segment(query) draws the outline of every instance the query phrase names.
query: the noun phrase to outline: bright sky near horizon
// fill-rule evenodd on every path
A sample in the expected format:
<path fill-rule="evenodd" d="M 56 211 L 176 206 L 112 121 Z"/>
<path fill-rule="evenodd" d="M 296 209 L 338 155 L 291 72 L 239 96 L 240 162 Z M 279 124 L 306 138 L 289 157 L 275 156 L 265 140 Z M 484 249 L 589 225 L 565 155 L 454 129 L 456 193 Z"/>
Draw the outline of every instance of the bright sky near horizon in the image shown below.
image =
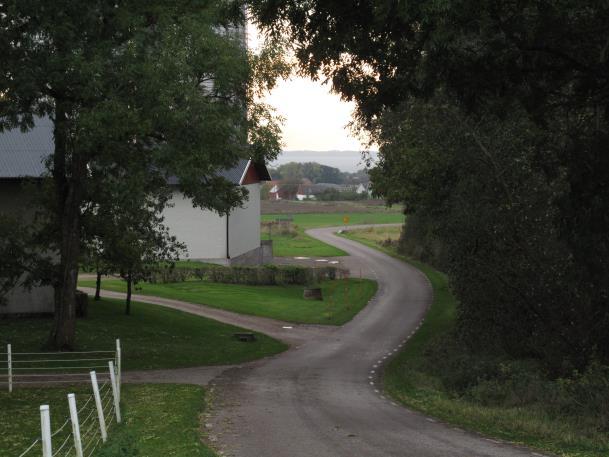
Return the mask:
<path fill-rule="evenodd" d="M 347 126 L 350 121 L 354 107 L 353 103 L 342 101 L 339 96 L 330 91 L 330 86 L 319 81 L 313 81 L 307 78 L 294 76 L 286 81 L 278 81 L 277 85 L 273 91 L 266 97 L 265 101 L 274 107 L 285 120 L 283 126 L 283 136 L 284 150 L 312 150 L 316 151 L 337 150 L 359 151 L 364 149 L 358 139 L 351 135 Z M 250 49 L 256 50 L 260 42 L 256 28 L 253 24 L 248 24 L 248 42 Z"/>

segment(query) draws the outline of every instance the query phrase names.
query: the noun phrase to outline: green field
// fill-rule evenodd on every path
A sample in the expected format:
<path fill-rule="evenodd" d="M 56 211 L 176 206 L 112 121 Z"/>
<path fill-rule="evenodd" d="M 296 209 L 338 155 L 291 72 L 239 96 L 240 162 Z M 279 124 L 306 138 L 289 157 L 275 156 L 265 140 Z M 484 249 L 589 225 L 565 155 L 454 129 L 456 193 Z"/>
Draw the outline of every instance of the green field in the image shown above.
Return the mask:
<path fill-rule="evenodd" d="M 598 423 L 584 415 L 570 417 L 552 412 L 552 408 L 533 399 L 523 406 L 486 405 L 457 395 L 447 389 L 430 364 L 427 352 L 441 336 L 446 334 L 454 328 L 456 317 L 456 301 L 449 288 L 446 276 L 429 266 L 397 254 L 395 249 L 382 246 L 380 242 L 386 235 L 374 229 L 352 231 L 344 234 L 345 237 L 362 243 L 408 262 L 426 274 L 434 289 L 434 300 L 422 326 L 398 355 L 390 361 L 384 372 L 384 388 L 391 397 L 409 407 L 439 418 L 449 423 L 508 441 L 526 445 L 565 457 L 596 457 L 609 455 L 609 438 L 604 430 L 598 430 Z M 514 390 L 514 394 L 532 395 L 533 386 L 525 386 L 522 391 Z M 501 385 L 495 387 L 498 393 Z"/>
<path fill-rule="evenodd" d="M 152 369 L 240 363 L 278 353 L 286 349 L 284 344 L 267 336 L 259 334 L 256 342 L 245 344 L 233 339 L 233 333 L 244 330 L 212 320 L 151 304 L 132 303 L 132 316 L 125 316 L 123 301 L 104 299 L 98 302 L 90 300 L 89 317 L 77 321 L 77 350 L 83 351 L 100 350 L 112 350 L 115 346 L 115 339 L 120 337 L 123 349 L 123 369 Z M 51 319 L 37 318 L 21 319 L 0 319 L 0 343 L 4 348 L 7 343 L 11 343 L 15 352 L 36 352 L 43 347 L 52 323 Z"/>
<path fill-rule="evenodd" d="M 376 292 L 376 282 L 365 279 L 349 279 L 347 280 L 324 281 L 321 285 L 324 297 L 324 301 L 306 300 L 302 298 L 303 286 L 255 286 L 188 281 L 179 283 L 163 284 L 140 284 L 136 293 L 174 299 L 223 309 L 239 313 L 272 318 L 297 323 L 341 325 L 350 320 L 364 307 Z M 124 282 L 119 280 L 102 280 L 102 288 L 125 293 L 126 287 Z M 82 280 L 79 285 L 89 287 L 94 286 L 94 281 Z"/>
<path fill-rule="evenodd" d="M 262 239 L 272 239 L 274 255 L 281 257 L 307 256 L 314 257 L 330 257 L 347 255 L 344 251 L 312 238 L 304 233 L 306 229 L 322 227 L 346 227 L 365 224 L 391 224 L 404 222 L 404 215 L 398 212 L 378 211 L 367 213 L 343 213 L 339 211 L 335 213 L 322 213 L 296 214 L 289 216 L 282 214 L 266 214 L 262 216 L 262 221 L 272 221 L 282 218 L 291 217 L 296 228 L 296 236 L 269 234 L 267 229 L 262 231 Z M 349 216 L 349 222 L 345 224 L 343 218 Z"/>
<path fill-rule="evenodd" d="M 347 253 L 331 245 L 324 243 L 305 234 L 303 229 L 299 229 L 295 236 L 285 235 L 270 235 L 263 231 L 260 237 L 264 240 L 273 239 L 273 254 L 277 257 L 295 257 L 299 256 L 314 257 L 335 257 L 348 255 Z"/>
<path fill-rule="evenodd" d="M 124 385 L 122 389 L 122 408 L 123 424 L 110 426 L 108 443 L 93 455 L 97 457 L 138 456 L 157 457 L 173 456 L 214 457 L 214 453 L 202 444 L 199 419 L 204 407 L 204 391 L 201 387 L 186 385 Z M 75 393 L 77 400 L 87 398 L 91 393 L 89 387 L 82 386 L 74 388 L 17 389 L 10 395 L 5 391 L 0 391 L 0 455 L 12 457 L 20 455 L 40 434 L 40 420 L 39 405 L 49 404 L 51 413 L 52 431 L 56 431 L 69 415 L 66 397 L 67 393 Z M 63 438 L 68 435 L 63 432 L 55 439 L 54 451 L 59 446 L 59 437 Z M 39 449 L 33 449 L 29 455 L 41 455 Z"/>

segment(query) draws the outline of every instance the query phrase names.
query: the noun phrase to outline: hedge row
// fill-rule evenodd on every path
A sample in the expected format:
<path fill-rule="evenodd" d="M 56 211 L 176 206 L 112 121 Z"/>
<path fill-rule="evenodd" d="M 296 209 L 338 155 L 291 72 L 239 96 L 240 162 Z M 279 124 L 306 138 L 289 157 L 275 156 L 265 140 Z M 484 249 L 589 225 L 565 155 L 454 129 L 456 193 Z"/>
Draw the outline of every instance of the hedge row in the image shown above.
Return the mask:
<path fill-rule="evenodd" d="M 315 268 L 309 268 L 298 266 L 277 266 L 273 265 L 255 266 L 233 266 L 229 267 L 216 265 L 210 265 L 187 269 L 163 269 L 153 274 L 149 282 L 154 283 L 168 283 L 181 282 L 192 279 L 217 283 L 254 285 L 307 285 L 328 279 L 333 280 L 348 276 L 348 271 L 330 266 Z"/>

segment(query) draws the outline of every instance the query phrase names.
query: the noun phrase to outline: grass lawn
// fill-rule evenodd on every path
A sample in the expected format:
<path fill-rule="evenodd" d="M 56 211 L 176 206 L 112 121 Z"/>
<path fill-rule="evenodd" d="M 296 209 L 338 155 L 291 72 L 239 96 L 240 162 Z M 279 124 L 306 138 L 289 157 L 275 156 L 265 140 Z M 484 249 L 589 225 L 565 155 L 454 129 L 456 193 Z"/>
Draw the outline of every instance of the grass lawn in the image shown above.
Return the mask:
<path fill-rule="evenodd" d="M 341 325 L 350 320 L 365 306 L 375 293 L 377 286 L 376 282 L 365 279 L 350 279 L 346 280 L 324 281 L 322 285 L 324 301 L 306 300 L 302 298 L 303 286 L 255 286 L 213 283 L 198 281 L 164 284 L 140 284 L 136 293 L 173 299 L 220 308 L 239 313 L 272 318 L 297 323 Z M 102 288 L 122 292 L 126 291 L 126 285 L 122 280 L 102 280 Z M 94 287 L 94 281 L 82 280 L 79 285 L 89 287 Z"/>
<path fill-rule="evenodd" d="M 342 250 L 306 235 L 303 230 L 299 228 L 295 236 L 285 235 L 275 235 L 269 236 L 268 232 L 262 232 L 261 237 L 264 240 L 273 239 L 273 255 L 279 257 L 294 257 L 298 256 L 317 257 L 334 257 L 348 255 Z"/>
<path fill-rule="evenodd" d="M 233 338 L 233 333 L 244 330 L 212 320 L 151 304 L 132 303 L 132 316 L 124 315 L 124 305 L 122 301 L 104 299 L 98 303 L 90 299 L 89 317 L 77 321 L 77 350 L 85 351 L 114 349 L 116 338 L 120 338 L 123 350 L 123 369 L 153 369 L 239 363 L 278 353 L 286 349 L 284 344 L 260 333 L 255 343 L 242 343 Z M 44 345 L 52 323 L 51 319 L 39 318 L 18 319 L 0 319 L 0 343 L 3 347 L 10 342 L 15 352 L 36 352 Z"/>
<path fill-rule="evenodd" d="M 404 215 L 398 212 L 380 211 L 365 213 L 327 213 L 295 214 L 292 217 L 297 230 L 296 236 L 282 235 L 269 235 L 268 231 L 262 230 L 262 239 L 273 239 L 273 245 L 274 255 L 281 257 L 307 256 L 316 257 L 330 257 L 347 255 L 344 251 L 307 236 L 304 231 L 311 228 L 371 224 L 403 223 Z M 262 221 L 272 221 L 278 218 L 285 218 L 286 214 L 266 214 L 262 216 Z M 349 216 L 349 223 L 344 225 L 343 216 Z"/>
<path fill-rule="evenodd" d="M 113 424 L 110 429 L 108 443 L 93 455 L 97 457 L 114 457 L 124 455 L 135 455 L 151 457 L 180 456 L 214 457 L 214 453 L 201 443 L 199 417 L 204 408 L 204 391 L 201 387 L 186 385 L 124 385 L 122 391 L 122 405 L 123 425 Z M 77 400 L 87 398 L 90 394 L 90 388 L 84 386 L 75 388 L 16 389 L 11 396 L 5 391 L 0 391 L 0 456 L 17 456 L 40 435 L 39 405 L 44 404 L 50 405 L 52 430 L 56 430 L 69 415 L 66 397 L 67 393 L 72 392 L 76 394 Z M 40 448 L 31 451 L 30 455 L 40 455 Z M 121 453 L 120 448 L 128 448 L 131 453 Z M 55 439 L 55 451 L 59 442 Z M 68 436 L 62 431 L 61 438 Z"/>
<path fill-rule="evenodd" d="M 215 453 L 202 443 L 200 417 L 205 407 L 205 390 L 199 386 L 185 385 L 167 385 L 149 384 L 145 385 L 124 385 L 122 393 L 122 404 L 125 423 L 115 428 L 107 444 L 96 457 L 113 457 L 123 455 L 149 457 L 183 456 L 194 457 L 215 457 Z M 121 454 L 119 450 L 122 446 L 138 453 Z"/>
<path fill-rule="evenodd" d="M 181 269 L 191 269 L 209 266 L 211 264 L 210 263 L 194 260 L 181 260 L 176 262 L 175 263 L 175 268 Z"/>
<path fill-rule="evenodd" d="M 533 404 L 529 407 L 496 407 L 486 406 L 451 395 L 437 378 L 431 375 L 425 367 L 424 352 L 433 339 L 451 330 L 455 324 L 456 310 L 456 301 L 449 289 L 446 276 L 429 266 L 399 255 L 393 250 L 380 245 L 378 240 L 386 238 L 373 231 L 355 231 L 347 232 L 344 236 L 380 250 L 410 263 L 425 273 L 431 282 L 434 290 L 434 301 L 420 330 L 412 337 L 404 348 L 387 366 L 384 373 L 384 388 L 390 396 L 407 406 L 439 418 L 447 422 L 494 437 L 548 451 L 564 457 L 595 457 L 609 454 L 609 438 L 601 432 L 586 429 L 585 420 L 581 423 L 561 417 L 555 417 L 544 411 L 542 405 Z"/>

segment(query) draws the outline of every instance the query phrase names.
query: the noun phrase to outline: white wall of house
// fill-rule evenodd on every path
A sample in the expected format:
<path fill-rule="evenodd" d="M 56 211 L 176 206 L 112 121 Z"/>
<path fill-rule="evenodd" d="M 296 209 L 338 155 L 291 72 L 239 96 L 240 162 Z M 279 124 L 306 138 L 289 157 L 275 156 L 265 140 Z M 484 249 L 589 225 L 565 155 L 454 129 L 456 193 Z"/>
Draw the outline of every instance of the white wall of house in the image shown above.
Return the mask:
<path fill-rule="evenodd" d="M 227 229 L 226 216 L 219 216 L 217 213 L 193 207 L 191 200 L 176 189 L 171 200 L 172 207 L 165 208 L 164 215 L 165 219 L 164 223 L 178 240 L 186 245 L 189 259 L 201 260 L 219 260 L 227 258 L 227 245 L 226 241 Z M 260 195 L 261 184 L 257 183 L 244 186 L 249 190 L 249 198 L 242 208 L 237 208 L 232 211 L 229 217 L 229 253 L 231 259 L 242 255 L 260 247 L 260 216 L 261 212 Z"/>
<path fill-rule="evenodd" d="M 12 290 L 6 297 L 7 305 L 0 305 L 0 315 L 5 314 L 13 314 L 52 313 L 54 310 L 54 292 L 52 286 L 39 286 L 28 290 L 18 287 Z M 26 196 L 21 183 L 17 180 L 9 180 L 5 181 L 0 181 L 0 213 L 21 217 L 26 221 L 31 218 L 34 210 L 32 206 L 31 199 Z"/>
<path fill-rule="evenodd" d="M 260 241 L 261 235 L 260 231 L 261 213 L 260 193 L 261 187 L 261 183 L 256 183 L 245 186 L 249 193 L 249 197 L 243 208 L 237 208 L 232 211 L 230 215 L 229 228 L 229 249 L 231 258 L 237 257 L 260 247 Z"/>
<path fill-rule="evenodd" d="M 5 298 L 8 305 L 0 305 L 0 315 L 5 314 L 48 314 L 54 312 L 54 289 L 50 286 L 38 286 L 28 290 L 18 287 L 14 288 Z"/>
<path fill-rule="evenodd" d="M 177 237 L 178 241 L 186 244 L 189 258 L 194 259 L 215 259 L 226 258 L 226 218 L 218 215 L 217 213 L 193 207 L 192 201 L 177 190 L 173 194 L 171 201 L 172 206 L 164 210 L 165 224 L 169 229 L 171 234 Z"/>

